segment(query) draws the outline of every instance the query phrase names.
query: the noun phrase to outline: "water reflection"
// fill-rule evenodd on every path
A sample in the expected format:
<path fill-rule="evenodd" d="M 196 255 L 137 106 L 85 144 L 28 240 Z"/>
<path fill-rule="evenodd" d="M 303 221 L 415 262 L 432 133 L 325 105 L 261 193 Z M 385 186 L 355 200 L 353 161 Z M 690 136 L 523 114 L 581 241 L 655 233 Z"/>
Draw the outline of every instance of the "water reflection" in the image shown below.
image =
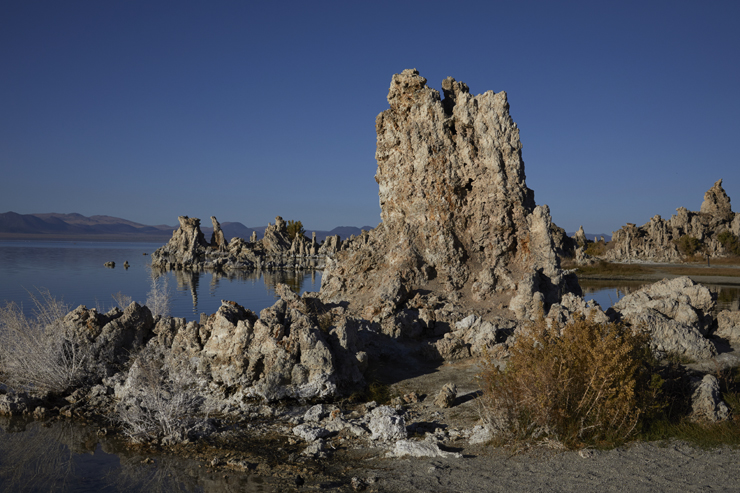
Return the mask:
<path fill-rule="evenodd" d="M 318 291 L 321 283 L 321 271 L 275 270 L 234 271 L 226 272 L 171 270 L 152 269 L 152 274 L 155 278 L 166 276 L 170 285 L 175 287 L 172 310 L 174 316 L 190 318 L 193 314 L 196 318 L 202 312 L 209 314 L 217 310 L 222 299 L 234 301 L 258 313 L 262 309 L 272 305 L 278 297 L 275 292 L 275 288 L 278 283 L 286 284 L 294 291 L 300 294 L 305 291 Z M 186 294 L 189 307 L 185 306 Z"/>
<path fill-rule="evenodd" d="M 195 461 L 172 456 L 158 455 L 152 459 L 125 448 L 122 442 L 115 439 L 98 436 L 96 427 L 61 421 L 48 424 L 16 418 L 0 417 L 0 491 L 91 491 L 128 492 L 132 491 L 163 492 L 179 491 L 188 492 L 212 491 L 216 492 L 259 491 L 277 491 L 265 483 L 264 478 L 236 471 L 211 472 Z"/>

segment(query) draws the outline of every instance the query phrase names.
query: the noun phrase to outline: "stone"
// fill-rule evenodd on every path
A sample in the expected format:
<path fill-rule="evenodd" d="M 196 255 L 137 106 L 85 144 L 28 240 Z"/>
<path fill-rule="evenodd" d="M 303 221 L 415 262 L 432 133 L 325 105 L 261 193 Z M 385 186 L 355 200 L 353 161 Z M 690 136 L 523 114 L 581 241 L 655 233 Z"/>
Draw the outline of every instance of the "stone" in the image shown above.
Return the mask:
<path fill-rule="evenodd" d="M 449 408 L 454 406 L 457 395 L 457 388 L 455 384 L 451 383 L 446 383 L 443 387 L 434 400 L 434 404 L 438 407 L 443 408 Z"/>
<path fill-rule="evenodd" d="M 304 423 L 293 428 L 292 433 L 309 443 L 331 435 L 333 433 L 325 428 L 309 423 Z"/>
<path fill-rule="evenodd" d="M 693 420 L 698 421 L 718 422 L 726 420 L 730 418 L 731 413 L 727 405 L 722 399 L 720 389 L 719 382 L 715 376 L 708 374 L 703 377 L 692 396 L 692 411 L 691 416 Z"/>
<path fill-rule="evenodd" d="M 736 311 L 724 310 L 717 315 L 717 324 L 718 326 L 715 335 L 728 340 L 731 342 L 740 342 L 740 312 Z"/>
<path fill-rule="evenodd" d="M 404 418 L 401 416 L 397 416 L 394 410 L 388 406 L 379 406 L 370 413 L 370 421 L 368 427 L 371 433 L 371 440 L 393 441 L 407 438 L 407 433 Z"/>
<path fill-rule="evenodd" d="M 211 219 L 213 227 L 213 231 L 210 243 L 210 246 L 222 252 L 226 251 L 227 247 L 227 243 L 223 232 L 220 224 L 217 220 L 215 216 L 211 216 Z"/>
<path fill-rule="evenodd" d="M 684 355 L 696 360 L 706 360 L 716 356 L 717 351 L 714 345 L 705 337 L 712 325 L 711 313 L 715 304 L 711 294 L 707 288 L 695 283 L 687 277 L 681 277 L 669 280 L 666 279 L 644 287 L 637 291 L 624 297 L 607 312 L 631 325 L 634 329 L 648 331 L 651 347 L 656 356 L 663 357 L 669 354 Z"/>
<path fill-rule="evenodd" d="M 305 422 L 317 422 L 321 421 L 326 414 L 323 404 L 318 404 L 313 406 L 307 410 L 303 417 Z"/>
<path fill-rule="evenodd" d="M 731 207 L 730 200 L 722 186 L 722 179 L 720 179 L 705 193 L 703 201 L 700 208 L 700 213 L 705 213 L 726 221 L 731 221 L 734 217 Z"/>
<path fill-rule="evenodd" d="M 420 441 L 400 440 L 395 443 L 393 450 L 386 455 L 389 457 L 402 457 L 406 456 L 417 457 L 448 458 L 462 458 L 462 454 L 454 452 L 449 452 L 441 450 L 438 444 L 430 441 Z"/>
<path fill-rule="evenodd" d="M 326 302 L 348 301 L 350 309 L 368 319 L 382 321 L 395 314 L 416 290 L 432 289 L 445 296 L 452 292 L 460 293 L 463 304 L 474 304 L 486 301 L 491 305 L 509 309 L 518 318 L 527 319 L 536 316 L 533 296 L 546 305 L 557 302 L 561 294 L 571 289 L 559 267 L 551 234 L 551 221 L 548 206 L 535 206 L 533 193 L 526 185 L 518 129 L 510 116 L 506 93 L 490 91 L 473 97 L 464 83 L 448 77 L 442 84 L 444 99 L 413 69 L 393 76 L 388 98 L 390 108 L 376 118 L 377 145 L 376 160 L 382 223 L 372 231 L 350 240 L 332 261 L 328 260 L 322 279 L 321 297 Z M 393 337 L 404 336 L 403 331 L 393 331 Z"/>

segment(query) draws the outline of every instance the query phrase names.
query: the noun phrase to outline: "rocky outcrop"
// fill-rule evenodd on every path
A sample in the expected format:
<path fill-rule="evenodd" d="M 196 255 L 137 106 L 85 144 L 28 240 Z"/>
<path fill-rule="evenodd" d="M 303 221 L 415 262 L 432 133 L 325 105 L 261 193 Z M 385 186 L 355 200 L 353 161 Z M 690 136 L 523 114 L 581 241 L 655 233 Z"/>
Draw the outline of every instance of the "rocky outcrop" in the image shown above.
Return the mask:
<path fill-rule="evenodd" d="M 396 313 L 415 292 L 430 291 L 446 296 L 454 292 L 460 306 L 484 305 L 500 310 L 508 308 L 517 318 L 530 318 L 559 300 L 561 294 L 577 287 L 568 284 L 559 266 L 551 234 L 552 224 L 547 206 L 535 206 L 533 192 L 526 186 L 518 128 L 509 115 L 509 106 L 505 92 L 471 95 L 465 84 L 448 77 L 442 84 L 444 99 L 413 69 L 393 76 L 388 98 L 390 108 L 376 118 L 377 145 L 376 158 L 382 223 L 376 229 L 353 240 L 327 266 L 322 279 L 321 297 L 328 301 L 348 300 L 353 310 L 372 320 L 384 320 Z"/>
<path fill-rule="evenodd" d="M 323 269 L 326 256 L 333 256 L 341 247 L 341 240 L 337 237 L 329 242 L 331 246 L 324 248 L 316 243 L 315 234 L 311 240 L 301 235 L 292 240 L 287 230 L 287 223 L 278 215 L 274 224 L 268 224 L 263 238 L 258 240 L 255 232 L 249 241 L 239 238 L 233 238 L 228 244 L 216 216 L 211 217 L 214 231 L 210 243 L 206 242 L 200 227 L 200 219 L 180 216 L 180 225 L 169 242 L 152 253 L 152 266 L 164 270 L 209 270 L 225 272 L 240 270 Z"/>
<path fill-rule="evenodd" d="M 629 324 L 637 330 L 646 331 L 650 337 L 650 344 L 654 353 L 660 358 L 670 355 L 685 356 L 695 360 L 706 360 L 716 356 L 717 351 L 713 343 L 706 337 L 712 326 L 711 312 L 716 304 L 708 289 L 685 276 L 655 283 L 626 296 L 616 303 L 608 313 Z"/>
<path fill-rule="evenodd" d="M 713 257 L 724 256 L 734 252 L 728 250 L 728 244 L 720 241 L 720 235 L 727 232 L 734 234 L 736 240 L 740 233 L 740 215 L 732 212 L 729 198 L 722 187 L 721 178 L 707 191 L 699 212 L 693 212 L 681 207 L 677 209 L 677 214 L 666 221 L 657 214 L 647 223 L 640 227 L 630 223 L 614 233 L 608 249 L 604 254 L 604 259 L 615 261 L 646 260 L 663 262 L 680 260 L 686 255 L 696 252 Z"/>
<path fill-rule="evenodd" d="M 217 220 L 215 216 L 211 216 L 211 219 L 213 227 L 213 231 L 210 243 L 211 247 L 216 249 L 221 252 L 226 251 L 227 243 L 223 232 L 220 224 Z"/>
<path fill-rule="evenodd" d="M 178 220 L 180 224 L 179 228 L 173 232 L 173 236 L 167 244 L 155 251 L 152 255 L 152 266 L 176 266 L 180 268 L 196 268 L 204 262 L 207 249 L 211 246 L 206 240 L 200 228 L 200 219 L 186 216 L 179 216 Z"/>

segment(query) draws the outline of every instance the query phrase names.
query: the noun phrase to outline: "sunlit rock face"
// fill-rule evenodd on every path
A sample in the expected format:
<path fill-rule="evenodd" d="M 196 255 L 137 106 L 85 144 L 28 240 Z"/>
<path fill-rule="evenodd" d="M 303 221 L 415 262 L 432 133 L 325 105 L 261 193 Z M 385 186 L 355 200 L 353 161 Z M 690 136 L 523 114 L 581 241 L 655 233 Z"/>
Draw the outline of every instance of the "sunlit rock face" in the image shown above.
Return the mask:
<path fill-rule="evenodd" d="M 430 88 L 416 70 L 407 70 L 393 76 L 388 96 L 390 107 L 376 118 L 377 145 L 376 158 L 382 224 L 370 233 L 357 238 L 327 266 L 323 276 L 322 297 L 330 301 L 348 300 L 353 308 L 369 318 L 386 317 L 419 290 L 451 295 L 461 303 L 511 309 L 519 318 L 528 318 L 543 304 L 555 303 L 566 290 L 551 238 L 551 220 L 547 206 L 535 206 L 533 192 L 526 185 L 518 128 L 510 116 L 506 93 L 489 91 L 476 96 L 471 95 L 466 84 L 447 77 L 442 83 L 443 99 L 438 91 Z"/>

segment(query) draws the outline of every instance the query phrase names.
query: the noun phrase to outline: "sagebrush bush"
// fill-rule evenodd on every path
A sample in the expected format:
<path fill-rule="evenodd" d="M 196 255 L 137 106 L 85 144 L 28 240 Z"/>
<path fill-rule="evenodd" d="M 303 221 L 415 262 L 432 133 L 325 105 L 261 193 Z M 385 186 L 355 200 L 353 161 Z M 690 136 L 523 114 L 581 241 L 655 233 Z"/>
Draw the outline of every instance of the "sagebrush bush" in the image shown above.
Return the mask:
<path fill-rule="evenodd" d="M 153 274 L 151 279 L 151 287 L 145 304 L 151 312 L 153 317 L 162 316 L 162 317 L 169 316 L 171 311 L 171 293 L 169 289 L 168 280 L 166 274 L 160 277 Z"/>
<path fill-rule="evenodd" d="M 619 443 L 638 431 L 641 418 L 659 411 L 658 398 L 662 381 L 653 371 L 655 363 L 649 350 L 647 337 L 618 324 L 601 324 L 578 316 L 573 323 L 562 325 L 541 320 L 517 335 L 515 343 L 509 348 L 511 356 L 503 372 L 489 361 L 481 375 L 484 386 L 484 417 L 494 432 L 516 439 L 528 439 L 546 435 L 572 448 L 584 444 Z"/>
<path fill-rule="evenodd" d="M 196 389 L 197 377 L 185 361 L 179 361 L 171 356 L 159 355 L 144 351 L 135 357 L 126 384 L 129 389 L 116 405 L 117 421 L 122 424 L 124 432 L 133 442 L 143 442 L 163 437 L 183 438 L 189 428 L 199 420 L 204 400 Z"/>
<path fill-rule="evenodd" d="M 63 302 L 54 298 L 46 291 L 39 291 L 39 296 L 31 295 L 34 305 L 33 316 L 27 317 L 20 306 L 11 302 L 0 308 L 0 377 L 7 386 L 17 391 L 44 392 L 62 392 L 78 384 L 85 377 L 85 364 L 88 356 L 78 340 L 74 331 L 68 331 L 62 322 L 69 309 Z"/>

